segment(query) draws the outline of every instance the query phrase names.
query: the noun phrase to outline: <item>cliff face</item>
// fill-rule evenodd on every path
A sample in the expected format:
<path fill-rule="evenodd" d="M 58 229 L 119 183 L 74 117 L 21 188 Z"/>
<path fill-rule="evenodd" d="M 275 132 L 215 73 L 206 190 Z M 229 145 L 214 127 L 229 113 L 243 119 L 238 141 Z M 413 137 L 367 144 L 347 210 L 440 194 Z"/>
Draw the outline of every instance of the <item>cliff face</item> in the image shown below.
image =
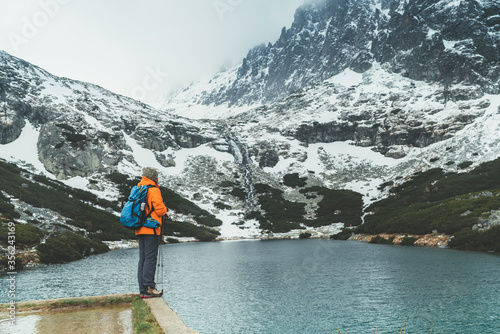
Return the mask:
<path fill-rule="evenodd" d="M 126 160 L 135 163 L 134 157 L 127 153 L 130 149 L 125 138 L 130 136 L 145 148 L 160 152 L 170 148 L 192 148 L 213 140 L 213 134 L 203 131 L 196 122 L 188 122 L 179 117 L 163 115 L 153 108 L 137 101 L 110 92 L 98 86 L 69 79 L 54 76 L 40 68 L 0 51 L 0 75 L 4 78 L 0 85 L 3 93 L 0 134 L 0 144 L 7 144 L 18 138 L 27 121 L 38 129 L 39 135 L 37 141 L 38 157 L 48 171 L 61 179 L 77 176 L 87 177 L 97 172 L 102 173 L 117 169 L 119 163 Z M 172 164 L 164 155 L 158 159 L 165 165 Z"/>
<path fill-rule="evenodd" d="M 293 24 L 289 29 L 283 28 L 280 38 L 273 44 L 257 46 L 250 51 L 237 69 L 231 73 L 226 81 L 206 90 L 192 89 L 196 102 L 205 105 L 242 105 L 260 102 L 272 102 L 289 94 L 349 69 L 364 74 L 376 61 L 389 72 L 398 73 L 410 79 L 438 83 L 446 89 L 458 83 L 477 86 L 485 93 L 496 94 L 500 91 L 499 73 L 500 69 L 498 62 L 500 46 L 500 4 L 496 1 L 419 0 L 415 1 L 393 0 L 326 0 L 305 4 L 297 10 Z M 188 94 L 189 90 L 174 97 L 167 105 L 181 101 Z"/>

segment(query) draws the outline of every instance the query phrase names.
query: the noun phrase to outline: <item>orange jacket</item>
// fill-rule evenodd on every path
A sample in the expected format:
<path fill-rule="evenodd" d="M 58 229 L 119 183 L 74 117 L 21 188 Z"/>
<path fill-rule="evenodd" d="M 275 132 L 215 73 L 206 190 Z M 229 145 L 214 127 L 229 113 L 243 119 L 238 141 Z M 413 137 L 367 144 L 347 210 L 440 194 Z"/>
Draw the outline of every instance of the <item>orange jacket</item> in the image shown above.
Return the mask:
<path fill-rule="evenodd" d="M 150 217 L 155 220 L 162 224 L 162 217 L 167 213 L 167 209 L 163 202 L 163 199 L 160 191 L 159 186 L 156 182 L 147 178 L 143 176 L 141 181 L 138 184 L 138 186 L 147 185 L 155 186 L 150 188 L 149 188 L 146 200 L 146 211 L 148 214 L 152 207 L 155 210 L 152 212 Z M 136 235 L 141 234 L 155 234 L 160 235 L 160 228 L 155 229 L 147 227 L 142 227 L 134 232 Z"/>

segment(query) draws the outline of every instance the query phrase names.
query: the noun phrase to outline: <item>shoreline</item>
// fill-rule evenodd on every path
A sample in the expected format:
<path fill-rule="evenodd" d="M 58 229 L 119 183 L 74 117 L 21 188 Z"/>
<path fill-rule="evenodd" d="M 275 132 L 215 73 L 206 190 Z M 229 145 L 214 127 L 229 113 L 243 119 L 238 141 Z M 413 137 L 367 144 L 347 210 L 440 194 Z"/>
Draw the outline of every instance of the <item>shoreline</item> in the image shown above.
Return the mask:
<path fill-rule="evenodd" d="M 392 237 L 392 244 L 400 245 L 405 238 L 415 238 L 413 246 L 418 247 L 426 247 L 449 248 L 448 243 L 454 236 L 435 233 L 432 234 L 420 235 L 400 233 L 382 233 L 373 235 L 369 234 L 354 234 L 345 241 L 365 242 L 369 243 L 375 238 L 382 238 L 388 242 L 377 242 L 380 243 L 391 244 L 389 241 Z M 300 233 L 295 233 L 277 234 L 270 233 L 265 235 L 246 237 L 230 237 L 218 238 L 212 242 L 260 241 L 273 240 L 296 240 L 300 239 Z M 23 261 L 23 270 L 35 270 L 50 265 L 45 263 L 40 263 L 37 251 L 33 249 L 20 251 L 15 255 Z M 119 241 L 104 241 L 110 250 L 129 249 L 138 248 L 138 241 L 133 239 L 128 240 L 124 239 Z M 165 244 L 201 242 L 192 238 L 179 238 L 179 242 L 168 242 L 165 236 Z M 315 234 L 306 239 L 330 239 L 332 235 L 320 234 Z M 0 271 L 0 276 L 3 276 L 5 270 L 3 267 Z"/>
<path fill-rule="evenodd" d="M 373 235 L 369 234 L 354 234 L 346 240 L 350 241 L 365 242 L 370 243 L 376 238 L 380 238 L 386 240 L 388 244 L 398 245 L 402 244 L 405 238 L 412 238 L 413 244 L 409 244 L 409 246 L 419 247 L 428 247 L 445 248 L 449 248 L 448 243 L 454 237 L 450 235 L 435 233 L 420 235 L 400 233 L 382 233 Z M 382 243 L 380 242 L 372 242 L 375 243 Z"/>

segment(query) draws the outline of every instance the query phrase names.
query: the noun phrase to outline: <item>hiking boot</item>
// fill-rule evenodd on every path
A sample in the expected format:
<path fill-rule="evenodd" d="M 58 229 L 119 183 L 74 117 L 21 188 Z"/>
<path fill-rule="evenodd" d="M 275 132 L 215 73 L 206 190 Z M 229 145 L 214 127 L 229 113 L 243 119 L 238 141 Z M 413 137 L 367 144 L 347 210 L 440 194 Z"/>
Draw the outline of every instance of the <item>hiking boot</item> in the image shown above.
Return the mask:
<path fill-rule="evenodd" d="M 140 293 L 139 297 L 142 298 L 152 298 L 152 296 L 146 293 Z"/>
<path fill-rule="evenodd" d="M 149 287 L 148 286 L 147 294 L 148 296 L 153 297 L 160 297 L 164 294 L 162 293 L 164 292 L 156 290 L 155 288 Z M 144 298 L 148 298 L 150 297 L 146 297 Z"/>

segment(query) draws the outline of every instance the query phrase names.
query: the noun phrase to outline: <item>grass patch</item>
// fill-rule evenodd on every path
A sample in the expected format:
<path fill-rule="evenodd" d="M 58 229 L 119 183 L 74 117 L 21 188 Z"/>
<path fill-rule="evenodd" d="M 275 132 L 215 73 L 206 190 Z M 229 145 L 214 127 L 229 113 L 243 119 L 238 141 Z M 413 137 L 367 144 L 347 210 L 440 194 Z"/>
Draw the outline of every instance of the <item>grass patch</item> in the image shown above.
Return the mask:
<path fill-rule="evenodd" d="M 71 308 L 76 307 L 80 308 L 97 307 L 102 307 L 114 305 L 131 304 L 135 297 L 129 296 L 110 296 L 103 298 L 92 298 L 76 299 L 62 300 L 51 303 L 49 305 L 51 309 L 66 308 Z"/>
<path fill-rule="evenodd" d="M 100 307 L 128 304 L 131 305 L 137 296 L 132 294 L 128 295 L 102 296 L 83 298 L 72 298 L 57 300 L 49 302 L 41 301 L 43 302 L 19 302 L 16 306 L 17 311 L 23 312 L 38 311 L 47 311 L 60 309 L 75 308 Z M 8 303 L 0 305 L 0 309 L 5 309 L 9 307 Z"/>
<path fill-rule="evenodd" d="M 132 323 L 134 334 L 140 334 L 144 333 L 153 334 L 159 334 L 164 333 L 152 314 L 148 305 L 134 293 L 129 295 L 124 295 L 97 297 L 68 299 L 58 300 L 51 302 L 42 302 L 38 303 L 30 302 L 21 302 L 16 305 L 17 312 L 34 312 L 32 311 L 43 312 L 61 309 L 70 309 L 93 308 L 121 305 L 131 305 L 132 313 Z M 11 305 L 7 303 L 0 305 L 1 310 L 7 309 Z"/>
<path fill-rule="evenodd" d="M 140 298 L 136 297 L 132 303 L 132 312 L 133 328 L 134 334 L 140 334 L 144 333 L 153 334 L 162 334 L 163 332 L 161 328 L 158 324 L 155 317 L 151 313 L 149 306 Z"/>

